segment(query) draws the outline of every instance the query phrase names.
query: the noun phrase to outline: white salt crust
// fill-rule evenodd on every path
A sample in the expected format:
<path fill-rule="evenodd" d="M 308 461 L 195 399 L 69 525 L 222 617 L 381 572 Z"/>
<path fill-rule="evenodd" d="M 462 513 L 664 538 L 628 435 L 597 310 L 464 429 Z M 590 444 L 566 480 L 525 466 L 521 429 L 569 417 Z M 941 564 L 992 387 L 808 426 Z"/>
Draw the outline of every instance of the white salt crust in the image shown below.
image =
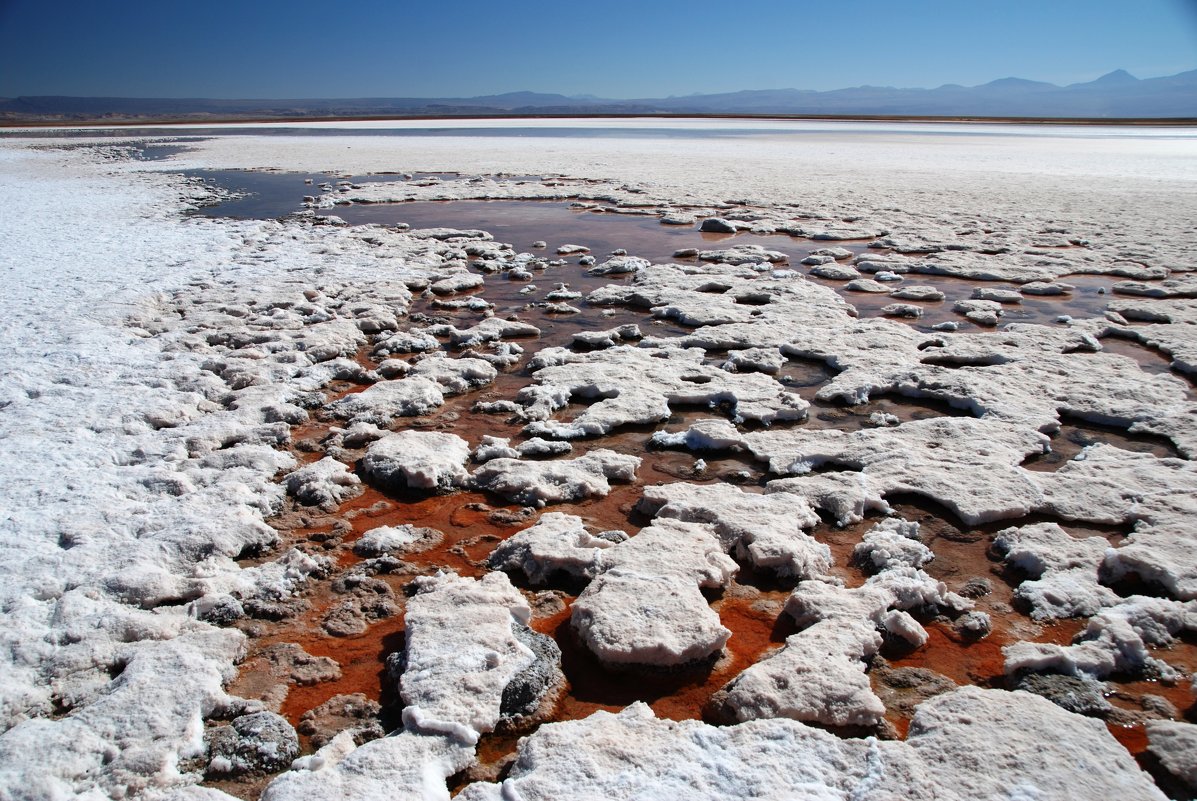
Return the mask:
<path fill-rule="evenodd" d="M 335 379 L 378 381 L 350 360 L 374 336 L 393 331 L 378 354 L 439 350 L 434 333 L 396 331 L 415 290 L 459 291 L 479 278 L 448 265 L 463 242 L 486 243 L 482 232 L 403 233 L 303 223 L 183 219 L 176 216 L 207 191 L 127 162 L 109 138 L 95 150 L 64 150 L 7 139 L 0 149 L 0 197 L 13 212 L 0 217 L 5 276 L 0 432 L 0 543 L 0 647 L 6 679 L 0 691 L 0 790 L 14 798 L 123 797 L 135 793 L 217 798 L 176 765 L 202 752 L 203 719 L 253 710 L 222 690 L 244 648 L 240 634 L 196 619 L 220 600 L 285 599 L 324 567 L 295 550 L 243 571 L 232 557 L 277 540 L 264 521 L 281 507 L 284 489 L 274 477 L 295 472 L 295 462 L 275 449 L 306 416 L 305 396 Z M 770 486 L 847 521 L 884 506 L 885 492 L 924 491 L 975 521 L 1021 516 L 1023 506 L 1070 519 L 1136 525 L 1133 536 L 1103 557 L 1101 570 L 1156 581 L 1173 599 L 1125 599 L 1091 618 L 1091 639 L 1030 661 L 1084 671 L 1104 665 L 1110 653 L 1088 643 L 1156 644 L 1190 627 L 1197 582 L 1191 560 L 1192 474 L 1189 463 L 1098 446 L 1054 473 L 1028 479 L 1017 465 L 1058 423 L 1059 412 L 1169 437 L 1185 456 L 1194 453 L 1192 405 L 1170 377 L 1152 377 L 1097 349 L 1094 337 L 1116 332 L 1168 353 L 1182 372 L 1194 364 L 1191 301 L 1124 295 L 1100 324 L 951 337 L 938 345 L 899 322 L 855 320 L 837 295 L 781 272 L 716 266 L 657 270 L 662 278 L 594 301 L 629 302 L 699 329 L 670 347 L 776 348 L 782 356 L 823 359 L 842 371 L 818 396 L 859 402 L 880 391 L 939 398 L 985 418 L 911 436 L 899 425 L 874 444 L 896 455 L 911 450 L 906 469 L 928 474 L 905 481 L 873 457 L 846 470 L 785 479 Z M 775 163 L 792 152 L 784 137 L 753 139 L 722 159 L 699 143 L 635 139 L 555 139 L 552 150 L 513 138 L 404 140 L 408 169 L 447 163 L 459 170 L 638 175 L 637 185 L 597 184 L 591 201 L 716 208 L 750 181 L 761 208 L 732 221 L 737 229 L 793 231 L 817 238 L 878 237 L 898 254 L 867 274 L 948 274 L 1035 286 L 1077 272 L 1105 273 L 1140 282 L 1190 268 L 1191 159 L 1174 159 L 1178 142 L 1094 144 L 1081 133 L 1027 143 L 1015 158 L 990 159 L 984 132 L 944 165 L 942 148 L 911 148 L 909 133 L 868 143 L 810 147 L 801 197 Z M 1126 798 L 1161 798 L 1099 725 L 1023 695 L 965 689 L 923 705 L 906 744 L 839 740 L 781 719 L 724 728 L 650 721 L 636 751 L 646 768 L 622 774 L 631 787 L 692 787 L 725 737 L 730 743 L 708 786 L 710 798 L 791 791 L 809 796 L 1065 797 L 1114 792 Z M 342 738 L 274 782 L 269 797 L 446 797 L 445 778 L 469 764 L 470 750 L 439 735 L 406 733 L 352 750 Z M 393 138 L 228 137 L 199 141 L 166 168 L 394 169 Z M 560 772 L 589 759 L 628 759 L 585 733 L 613 716 L 542 727 L 529 744 L 565 726 L 568 755 L 532 766 L 523 756 L 510 781 L 526 797 L 607 797 L 605 772 L 587 782 Z M 800 441 L 737 433 L 732 444 L 788 470 L 807 456 L 855 459 L 858 438 Z M 345 416 L 360 426 L 426 404 L 486 374 L 408 376 L 399 368 L 386 382 L 416 381 L 408 408 L 398 393 Z M 527 195 L 532 190 L 494 181 L 418 188 L 412 199 Z M 537 332 L 486 320 L 473 331 L 442 332 L 463 348 Z M 320 504 L 351 484 L 331 465 L 327 474 L 293 482 Z M 747 766 L 789 764 L 815 741 L 824 760 L 760 780 Z M 974 503 L 948 484 L 977 482 L 988 469 L 995 488 Z M 881 623 L 908 634 L 916 633 L 890 608 Z M 920 579 L 884 591 L 919 598 Z M 712 537 L 748 539 L 717 522 L 711 520 Z M 769 743 L 782 743 L 776 759 L 759 758 Z M 923 762 L 884 757 L 914 750 Z M 462 796 L 492 797 L 478 784 Z M 542 191 L 577 196 L 575 185 Z M 760 273 L 770 286 L 742 285 Z"/>

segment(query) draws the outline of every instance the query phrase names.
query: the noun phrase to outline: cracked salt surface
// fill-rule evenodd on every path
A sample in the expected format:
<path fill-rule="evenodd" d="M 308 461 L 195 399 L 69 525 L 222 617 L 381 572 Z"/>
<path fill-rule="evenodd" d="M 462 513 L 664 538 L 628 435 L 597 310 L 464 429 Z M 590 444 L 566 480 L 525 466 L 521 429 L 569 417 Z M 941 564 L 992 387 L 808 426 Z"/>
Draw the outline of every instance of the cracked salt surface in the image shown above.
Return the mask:
<path fill-rule="evenodd" d="M 955 172 L 958 193 L 915 197 L 883 173 L 839 167 L 797 198 L 768 165 L 790 145 L 766 137 L 738 142 L 735 171 L 716 157 L 702 176 L 655 141 L 559 139 L 564 157 L 506 139 L 474 150 L 458 141 L 409 139 L 405 165 L 371 137 L 355 137 L 351 164 L 299 137 L 222 137 L 190 143 L 154 168 L 274 166 L 314 172 L 276 178 L 309 207 L 276 222 L 182 217 L 213 193 L 193 180 L 145 172 L 120 142 L 66 149 L 5 140 L 8 207 L 30 210 L 0 222 L 21 248 L 5 255 L 8 359 L 0 447 L 18 473 L 5 486 L 3 613 L 9 679 L 0 697 L 0 782 L 9 796 L 269 797 L 612 797 L 705 786 L 707 796 L 1082 797 L 1110 787 L 1132 798 L 1162 798 L 1192 773 L 1178 749 L 1190 736 L 1197 592 L 1191 554 L 1193 399 L 1185 358 L 1193 343 L 1182 238 L 1158 212 L 1192 196 L 1182 175 L 1166 190 L 1135 182 L 1153 156 L 1132 155 L 1120 175 L 1074 157 L 1063 171 L 1038 170 L 1051 145 L 1028 143 L 1025 171 Z M 899 296 L 846 293 L 831 265 L 850 266 Z M 416 228 L 319 224 L 328 213 L 389 215 Z M 361 178 L 316 169 L 396 170 L 412 165 L 461 171 Z M 928 311 L 904 322 L 879 315 L 895 298 Z M 878 201 L 841 201 L 844 186 L 868 184 Z M 500 160 L 513 176 L 470 175 L 481 160 Z M 952 309 L 960 301 L 997 318 L 974 325 Z M 1116 193 L 1130 185 L 1143 203 L 1129 218 Z M 1079 706 L 1065 682 L 1109 698 Z M 281 766 L 302 717 L 299 760 Z M 605 180 L 604 158 L 639 183 Z M 1131 222 L 1156 233 L 1151 246 L 1125 231 Z M 744 198 L 743 165 L 761 178 Z M 702 139 L 668 148 L 694 155 Z M 1090 177 L 1079 195 L 1071 170 Z"/>

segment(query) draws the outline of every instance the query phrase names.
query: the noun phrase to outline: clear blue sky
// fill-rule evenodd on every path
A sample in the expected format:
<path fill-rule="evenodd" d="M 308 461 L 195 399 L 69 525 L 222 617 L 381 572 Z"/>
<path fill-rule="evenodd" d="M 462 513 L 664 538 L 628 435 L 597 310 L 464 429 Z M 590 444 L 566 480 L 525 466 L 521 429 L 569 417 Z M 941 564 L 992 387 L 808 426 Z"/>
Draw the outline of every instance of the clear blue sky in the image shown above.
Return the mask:
<path fill-rule="evenodd" d="M 1197 68 L 1197 0 L 762 0 L 711 2 L 704 0 L 361 0 L 156 0 L 94 1 L 0 0 L 0 96 L 45 95 L 253 98 L 411 96 L 469 96 L 523 90 L 629 98 L 757 88 L 833 89 L 864 84 L 928 88 L 947 83 L 973 85 L 1009 75 L 1064 84 L 1092 79 L 1120 67 L 1143 79 Z"/>

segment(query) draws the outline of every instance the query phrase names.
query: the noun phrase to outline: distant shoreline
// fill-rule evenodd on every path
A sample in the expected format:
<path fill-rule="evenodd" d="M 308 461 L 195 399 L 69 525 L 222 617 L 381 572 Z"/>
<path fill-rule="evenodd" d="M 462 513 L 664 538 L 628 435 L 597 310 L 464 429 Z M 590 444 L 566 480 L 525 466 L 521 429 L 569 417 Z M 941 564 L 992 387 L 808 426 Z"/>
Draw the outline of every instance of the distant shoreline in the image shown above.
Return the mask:
<path fill-rule="evenodd" d="M 585 119 L 604 120 L 640 119 L 683 120 L 807 121 L 942 123 L 1089 126 L 1197 127 L 1197 117 L 1169 118 L 1084 118 L 902 115 L 738 114 L 691 113 L 625 114 L 575 113 L 571 114 L 481 114 L 459 115 L 361 115 L 339 116 L 235 116 L 206 118 L 180 117 L 158 117 L 79 120 L 0 120 L 0 129 L 41 128 L 134 128 L 150 126 L 200 127 L 230 124 L 259 124 L 264 125 L 288 123 L 439 121 L 492 120 L 536 120 L 541 121 Z"/>

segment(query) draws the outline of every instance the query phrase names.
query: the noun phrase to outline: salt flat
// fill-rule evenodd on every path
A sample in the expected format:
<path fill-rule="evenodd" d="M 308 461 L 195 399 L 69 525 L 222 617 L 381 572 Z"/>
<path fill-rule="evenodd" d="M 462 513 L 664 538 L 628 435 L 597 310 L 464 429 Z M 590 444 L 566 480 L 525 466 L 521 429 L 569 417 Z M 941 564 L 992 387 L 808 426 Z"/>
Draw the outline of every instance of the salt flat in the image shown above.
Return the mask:
<path fill-rule="evenodd" d="M 1197 628 L 1197 580 L 1193 567 L 1193 338 L 1186 296 L 1197 207 L 1197 130 L 668 121 L 675 134 L 637 135 L 664 122 L 587 122 L 452 122 L 464 135 L 246 134 L 236 125 L 158 163 L 132 160 L 133 144 L 93 137 L 0 140 L 0 270 L 6 281 L 0 304 L 0 659 L 0 793 L 13 798 L 255 796 L 312 797 L 469 797 L 651 797 L 681 786 L 700 797 L 1085 797 L 1095 786 L 1152 799 L 1195 779 L 1176 749 L 1192 739 L 1192 634 Z M 873 257 L 897 277 L 998 279 L 1008 288 L 1084 275 L 1174 289 L 1055 324 L 988 327 L 958 313 L 955 333 L 859 312 L 802 266 L 717 256 L 584 279 L 578 258 L 460 231 L 421 236 L 387 227 L 318 224 L 345 202 L 567 199 L 606 214 L 687 215 L 820 249 L 844 240 L 873 250 L 826 257 L 866 272 Z M 268 168 L 330 174 L 460 172 L 461 181 L 386 180 L 327 190 L 287 220 L 226 220 L 187 215 L 215 194 L 178 170 Z M 353 674 L 352 647 L 368 652 L 361 674 L 408 705 L 402 734 L 367 742 L 350 726 L 288 767 L 303 688 L 338 688 L 336 664 Z M 672 721 L 639 703 L 587 714 L 558 677 L 581 659 L 596 659 L 619 682 L 652 681 L 651 663 L 701 662 L 720 693 L 703 720 Z M 931 693 L 913 716 L 889 698 L 908 652 L 939 647 L 951 631 L 951 654 L 994 651 L 997 672 L 959 680 L 945 663 L 936 681 L 984 686 Z M 528 306 L 513 325 L 459 300 L 523 297 L 540 304 L 556 283 L 586 282 L 581 325 L 596 331 L 638 322 L 644 335 L 565 338 L 557 307 Z M 456 497 L 457 532 L 382 538 L 378 557 L 352 556 L 352 545 L 386 505 L 395 525 Z M 1166 440 L 1169 456 L 1095 443 L 1050 472 L 1031 468 L 1072 427 Z M 1119 702 L 1099 713 L 1012 689 L 1067 682 Z M 484 563 L 499 540 L 526 529 L 531 543 L 511 581 Z M 1105 351 L 1113 337 L 1157 343 L 1174 369 L 1148 374 L 1134 358 Z M 740 601 L 779 635 L 749 654 L 728 622 Z M 881 397 L 936 402 L 953 411 L 906 420 L 877 406 Z M 621 136 L 470 134 L 535 125 L 616 130 Z M 402 619 L 411 604 L 421 622 L 415 640 L 383 646 L 379 626 Z M 1163 765 L 1145 774 L 1114 733 L 1139 732 Z M 835 374 L 804 395 L 785 370 L 808 360 Z M 293 645 L 265 688 L 254 671 L 280 642 Z M 861 430 L 840 430 L 835 406 L 872 410 Z M 909 521 L 912 494 L 936 505 L 921 528 Z M 496 737 L 529 733 L 512 761 Z M 434 442 L 427 458 L 387 437 Z M 579 515 L 566 526 L 531 526 L 557 512 Z M 551 560 L 590 566 L 564 581 Z M 1076 530 L 1029 528 L 1031 514 Z M 460 606 L 460 629 L 433 601 Z M 964 542 L 975 560 L 950 571 Z M 549 582 L 549 594 L 522 583 L 523 574 Z M 445 566 L 460 578 L 416 578 Z M 779 585 L 754 575 L 776 564 Z"/>

